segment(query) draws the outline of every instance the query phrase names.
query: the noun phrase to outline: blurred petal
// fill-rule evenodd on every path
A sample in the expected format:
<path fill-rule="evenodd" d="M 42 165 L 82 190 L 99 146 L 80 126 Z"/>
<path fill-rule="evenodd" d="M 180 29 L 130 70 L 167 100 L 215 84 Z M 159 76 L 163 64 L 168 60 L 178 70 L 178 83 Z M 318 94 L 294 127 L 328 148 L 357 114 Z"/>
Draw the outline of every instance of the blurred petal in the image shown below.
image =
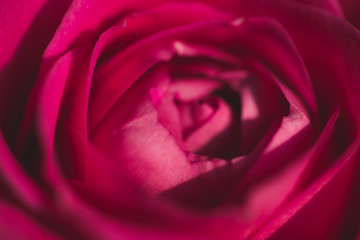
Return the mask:
<path fill-rule="evenodd" d="M 4 140 L 2 135 L 0 133 L 0 167 L 1 181 L 4 181 L 3 185 L 11 191 L 16 197 L 18 201 L 25 205 L 29 206 L 30 208 L 37 209 L 42 208 L 44 203 L 43 200 L 44 200 L 42 195 L 33 181 L 26 174 L 12 154 L 9 148 Z"/>
<path fill-rule="evenodd" d="M 295 2 L 299 2 L 297 3 L 312 5 L 328 11 L 339 17 L 342 17 L 343 15 L 342 9 L 341 8 L 337 0 L 292 0 Z M 287 0 L 283 1 L 285 2 Z"/>
<path fill-rule="evenodd" d="M 270 239 L 287 239 L 290 235 L 292 239 L 304 239 L 309 238 L 324 239 L 328 239 L 338 234 L 339 227 L 343 219 L 341 218 L 349 196 L 350 188 L 354 173 L 357 174 L 354 170 L 354 165 L 358 158 L 359 147 L 358 143 L 350 147 L 351 151 L 340 158 L 338 164 L 336 164 L 323 175 L 306 191 L 294 200 L 292 204 L 278 215 L 287 216 L 292 215 L 293 217 L 286 222 L 280 221 L 285 224 L 280 227 L 275 224 L 282 217 L 273 219 L 276 220 L 265 229 L 276 227 L 277 231 L 271 235 Z M 263 237 L 268 236 L 267 230 L 262 230 L 258 237 Z M 296 228 L 297 235 L 293 234 Z"/>
<path fill-rule="evenodd" d="M 360 2 L 357 0 L 338 0 L 343 10 L 345 18 L 348 21 L 353 25 L 359 29 L 360 29 L 360 18 L 359 14 L 360 10 Z"/>
<path fill-rule="evenodd" d="M 25 215 L 24 211 L 16 207 L 4 203 L 0 201 L 0 216 L 1 214 L 0 223 L 0 238 L 3 239 L 37 239 L 42 240 L 63 239 L 60 237 L 53 233 L 49 232 L 46 226 L 45 227 L 40 224 L 30 217 Z"/>
<path fill-rule="evenodd" d="M 0 124 L 2 128 L 5 139 L 9 142 L 10 148 L 14 149 L 19 126 L 23 116 L 27 99 L 39 73 L 41 58 L 44 51 L 60 22 L 62 17 L 71 1 L 67 0 L 56 3 L 51 1 L 35 0 L 31 2 L 20 0 L 13 1 L 1 1 L 0 8 L 0 15 L 2 16 L 0 20 L 0 117 Z"/>

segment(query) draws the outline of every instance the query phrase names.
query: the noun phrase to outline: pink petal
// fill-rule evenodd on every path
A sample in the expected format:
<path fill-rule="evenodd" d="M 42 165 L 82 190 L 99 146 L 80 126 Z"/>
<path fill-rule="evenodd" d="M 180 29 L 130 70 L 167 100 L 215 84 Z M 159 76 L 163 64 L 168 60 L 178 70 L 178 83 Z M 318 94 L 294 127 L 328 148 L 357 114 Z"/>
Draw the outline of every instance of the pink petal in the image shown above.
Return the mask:
<path fill-rule="evenodd" d="M 60 239 L 62 238 L 53 233 L 48 229 L 37 222 L 32 218 L 28 216 L 22 211 L 18 208 L 9 204 L 7 204 L 1 201 L 0 204 L 0 216 L 1 214 L 0 223 L 0 239 L 34 239 L 45 240 Z"/>
<path fill-rule="evenodd" d="M 35 184 L 32 179 L 28 177 L 12 154 L 9 148 L 4 140 L 2 135 L 0 133 L 0 159 L 1 157 L 0 166 L 1 180 L 5 186 L 4 187 L 14 194 L 19 202 L 30 207 L 34 209 L 39 209 L 43 207 L 44 203 L 44 197 Z"/>
<path fill-rule="evenodd" d="M 331 168 L 316 181 L 302 194 L 301 194 L 275 218 L 270 223 L 267 227 L 257 234 L 255 238 L 262 238 L 270 235 L 268 234 L 277 231 L 271 235 L 270 239 L 286 239 L 290 236 L 294 239 L 316 238 L 317 239 L 328 239 L 335 236 L 341 237 L 338 232 L 343 220 L 342 215 L 346 206 L 347 201 L 354 174 L 356 174 L 354 165 L 357 161 L 358 149 L 358 143 L 355 143 L 345 155 L 340 158 L 338 163 Z M 289 220 L 288 216 L 293 216 Z M 293 234 L 295 230 L 298 234 Z"/>
<path fill-rule="evenodd" d="M 206 19 L 230 19 L 231 17 L 206 6 L 197 4 L 191 4 L 190 6 L 178 4 L 169 4 L 152 10 L 147 12 L 142 12 L 131 18 L 127 18 L 126 28 L 113 28 L 106 31 L 102 36 L 97 43 L 97 48 L 105 53 L 110 51 L 113 52 L 119 51 L 130 43 L 142 40 L 141 42 L 119 53 L 113 58 L 107 60 L 105 64 L 99 66 L 94 73 L 93 85 L 91 95 L 92 102 L 89 111 L 89 126 L 90 130 L 95 126 L 123 92 L 148 69 L 156 63 L 162 60 L 168 60 L 174 52 L 172 48 L 163 44 L 157 47 L 154 44 L 151 48 L 147 47 L 153 43 L 144 41 L 143 39 L 154 33 L 187 24 L 193 21 L 198 21 Z M 172 15 L 170 21 L 163 21 L 163 18 L 169 18 L 171 13 L 175 11 L 176 15 Z M 95 61 L 99 56 L 95 55 L 92 57 Z M 121 39 L 121 45 L 119 46 L 119 39 Z M 141 50 L 140 47 L 146 49 L 146 51 Z M 140 52 L 143 56 L 138 58 Z M 96 80 L 101 78 L 101 82 Z M 142 36 L 137 38 L 133 36 Z"/>
<path fill-rule="evenodd" d="M 35 0 L 31 2 L 19 0 L 13 1 L 2 1 L 0 5 L 0 14 L 2 17 L 0 21 L 0 121 L 4 136 L 9 142 L 11 148 L 13 149 L 15 144 L 18 128 L 21 123 L 24 112 L 27 99 L 38 75 L 39 71 L 42 54 L 61 20 L 61 19 L 69 4 L 67 0 L 60 3 L 56 3 L 40 0 Z"/>
<path fill-rule="evenodd" d="M 359 29 L 360 29 L 360 18 L 358 12 L 359 14 L 360 8 L 360 2 L 356 0 L 339 0 L 339 2 L 343 10 L 345 18 L 348 21 L 353 25 Z"/>
<path fill-rule="evenodd" d="M 338 2 L 337 0 L 294 0 L 292 1 L 297 2 L 306 5 L 312 5 L 314 6 L 328 11 L 339 17 L 343 17 L 343 13 L 341 7 Z"/>
<path fill-rule="evenodd" d="M 254 238 L 265 238 L 271 235 L 275 239 L 286 239 L 285 235 L 292 238 L 298 237 L 301 239 L 314 236 L 319 239 L 325 239 L 333 235 L 336 230 L 336 223 L 339 219 L 338 211 L 334 211 L 333 207 L 340 208 L 345 207 L 344 202 L 346 198 L 351 174 L 352 165 L 356 158 L 354 158 L 358 147 L 358 143 L 354 142 L 346 153 L 340 157 L 340 159 L 323 174 L 317 176 L 318 178 L 312 182 L 310 186 L 303 191 L 297 191 L 294 187 L 295 198 L 290 198 L 288 204 L 275 215 L 259 232 L 255 234 Z M 335 113 L 330 120 L 318 142 L 313 148 L 314 150 L 307 161 L 307 166 L 303 174 L 307 172 L 316 159 L 321 158 L 328 149 L 329 146 L 326 145 L 334 132 L 335 121 L 338 119 Z M 296 230 L 297 234 L 293 234 L 287 231 L 294 228 L 294 224 L 303 230 L 299 231 Z M 330 196 L 335 197 L 331 202 L 327 200 Z M 303 177 L 302 175 L 297 184 L 301 183 Z M 312 226 L 316 226 L 316 229 L 312 229 Z M 272 234 L 277 231 L 280 233 Z M 310 210 L 310 212 L 304 213 Z"/>
<path fill-rule="evenodd" d="M 360 33 L 351 25 L 332 15 L 314 8 L 287 3 L 275 0 L 270 3 L 264 3 L 264 8 L 258 8 L 254 0 L 252 3 L 254 8 L 252 14 L 258 14 L 267 16 L 278 20 L 285 28 L 289 33 L 292 38 L 308 69 L 315 92 L 316 96 L 320 100 L 319 105 L 324 111 L 323 116 L 327 118 L 340 103 L 344 110 L 349 113 L 349 118 L 358 126 L 360 119 L 358 108 L 360 84 L 359 78 L 360 74 L 360 69 L 357 64 L 360 60 Z"/>

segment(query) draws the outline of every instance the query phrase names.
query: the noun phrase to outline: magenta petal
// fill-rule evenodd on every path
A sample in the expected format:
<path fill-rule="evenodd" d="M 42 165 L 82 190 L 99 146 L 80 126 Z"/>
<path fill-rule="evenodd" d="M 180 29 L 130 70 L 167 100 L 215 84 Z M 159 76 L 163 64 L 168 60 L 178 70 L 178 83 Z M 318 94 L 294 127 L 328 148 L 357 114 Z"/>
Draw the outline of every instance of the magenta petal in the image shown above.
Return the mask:
<path fill-rule="evenodd" d="M 43 207 L 43 197 L 44 197 L 35 184 L 26 174 L 21 167 L 10 151 L 3 138 L 0 133 L 0 165 L 1 181 L 4 181 L 5 187 L 11 191 L 21 203 L 35 209 Z"/>
<path fill-rule="evenodd" d="M 169 91 L 173 93 L 176 93 L 176 97 L 182 100 L 183 101 L 193 101 L 201 98 L 206 96 L 216 89 L 216 88 L 220 87 L 220 83 L 218 81 L 208 80 L 210 79 L 192 78 L 187 78 L 185 79 L 176 79 L 176 81 L 171 84 Z"/>
<path fill-rule="evenodd" d="M 263 19 L 254 19 L 240 25 L 225 24 L 216 21 L 202 22 L 184 27 L 175 28 L 170 31 L 165 31 L 145 39 L 132 45 L 102 66 L 96 70 L 94 80 L 91 99 L 92 103 L 89 110 L 92 121 L 98 123 L 107 111 L 112 107 L 123 92 L 147 70 L 159 61 L 167 61 L 176 53 L 185 56 L 192 56 L 200 54 L 204 54 L 220 58 L 227 61 L 236 61 L 236 57 L 227 53 L 221 48 L 232 44 L 233 55 L 244 48 L 260 57 L 267 64 L 272 68 L 276 69 L 278 74 L 285 78 L 286 84 L 290 85 L 306 102 L 312 113 L 316 108 L 312 88 L 303 64 L 290 40 L 281 27 L 274 22 Z M 200 38 L 212 45 L 216 45 L 220 49 L 205 47 L 198 48 L 177 39 L 185 38 L 188 42 L 195 38 Z M 273 48 L 267 48 L 263 43 L 264 41 L 268 44 L 272 43 Z M 122 32 L 122 29 L 112 29 L 108 32 Z M 101 82 L 95 80 L 101 78 Z M 198 32 L 202 33 L 201 37 Z"/>
<path fill-rule="evenodd" d="M 314 112 L 316 108 L 311 84 L 304 66 L 293 44 L 282 28 L 274 22 L 264 19 L 250 19 L 243 22 L 236 21 L 230 24 L 225 22 L 213 21 L 206 21 L 159 33 L 134 44 L 97 69 L 99 75 L 93 80 L 97 85 L 91 98 L 94 104 L 90 104 L 91 117 L 96 117 L 98 122 L 108 110 L 109 114 L 119 100 L 121 103 L 122 93 L 113 90 L 119 88 L 126 93 L 129 86 L 159 61 L 170 59 L 175 52 L 181 56 L 194 56 L 201 55 L 213 57 L 218 56 L 228 62 L 236 62 L 236 55 L 244 48 L 260 57 L 262 61 L 271 66 L 271 70 L 276 69 L 283 82 L 296 93 L 298 97 L 305 101 L 305 105 Z M 152 112 L 148 117 L 142 116 L 137 112 L 155 111 L 147 105 L 146 110 L 136 110 L 130 122 L 118 128 L 112 123 L 107 137 L 98 138 L 96 142 L 115 153 L 125 166 L 132 169 L 136 179 L 152 192 L 163 191 L 183 181 L 190 179 L 200 174 L 185 164 L 177 164 L 187 160 L 167 131 L 167 135 L 159 122 L 155 122 Z M 159 150 L 157 145 L 145 152 L 142 146 L 146 146 L 151 143 L 169 143 L 166 148 L 162 147 L 163 150 Z M 205 47 L 199 48 L 191 43 L 192 39 L 206 41 Z M 169 182 L 167 174 L 169 171 L 176 175 Z M 272 43 L 274 47 L 270 49 L 263 45 L 264 40 L 267 44 Z M 172 169 L 183 167 L 183 174 Z M 175 160 L 172 164 L 166 162 L 167 157 Z M 115 72 L 110 74 L 111 78 L 105 78 L 111 69 Z M 109 31 L 123 31 L 118 28 Z M 231 53 L 225 51 L 231 46 Z M 145 128 L 146 123 L 153 127 Z M 145 137 L 139 133 L 150 134 Z M 294 116 L 297 114 L 288 116 L 290 120 Z M 156 180 L 153 176 L 157 176 L 161 179 Z M 130 82 L 122 81 L 118 79 L 125 79 Z M 104 140 L 108 138 L 111 144 Z M 157 132 L 164 132 L 158 136 Z M 146 133 L 151 130 L 153 134 Z M 174 152 L 168 150 L 175 148 Z M 212 167 L 206 169 L 207 173 Z M 145 176 L 147 181 L 143 182 Z M 281 140 L 286 142 L 286 138 Z M 96 99 L 102 100 L 97 102 Z"/>
<path fill-rule="evenodd" d="M 275 74 L 279 74 L 286 85 L 293 89 L 306 104 L 310 111 L 315 112 L 316 110 L 314 93 L 313 92 L 311 83 L 306 69 L 302 60 L 291 38 L 289 37 L 284 29 L 274 21 L 267 19 L 255 18 L 247 20 L 239 26 L 241 40 L 245 42 L 258 57 L 262 61 L 266 63 Z"/>
<path fill-rule="evenodd" d="M 39 71 L 42 54 L 54 33 L 61 19 L 69 4 L 68 0 L 56 3 L 50 1 L 36 0 L 30 2 L 19 0 L 13 1 L 2 1 L 0 5 L 0 15 L 3 16 L 0 21 L 0 120 L 0 124 L 2 128 L 5 139 L 9 141 L 10 147 L 13 149 L 16 141 L 17 132 L 23 116 L 27 99 L 33 86 L 36 81 Z"/>
<path fill-rule="evenodd" d="M 205 112 L 206 110 L 206 119 L 194 130 L 190 133 L 183 139 L 184 143 L 184 149 L 194 152 L 198 150 L 202 150 L 202 152 L 207 152 L 211 149 L 202 149 L 206 145 L 209 140 L 214 138 L 221 134 L 226 134 L 223 136 L 216 142 L 215 146 L 212 146 L 211 152 L 217 152 L 222 150 L 220 149 L 213 149 L 219 147 L 219 143 L 223 141 L 228 141 L 233 130 L 228 128 L 231 126 L 232 116 L 231 109 L 223 100 L 219 99 L 214 99 L 215 104 L 217 105 L 215 109 L 211 106 L 204 105 L 200 106 L 195 110 L 199 114 L 200 111 Z M 229 134 L 228 131 L 232 131 Z M 234 133 L 236 136 L 238 134 Z"/>
<path fill-rule="evenodd" d="M 0 239 L 30 239 L 49 240 L 53 240 L 60 239 L 60 237 L 50 231 L 47 227 L 36 221 L 32 218 L 26 215 L 24 211 L 22 211 L 18 208 L 9 204 L 0 201 Z"/>
<path fill-rule="evenodd" d="M 360 2 L 356 0 L 339 0 L 339 2 L 343 10 L 346 20 L 347 20 L 353 25 L 359 29 L 360 29 L 360 17 L 358 13 L 359 13 L 360 9 Z"/>
<path fill-rule="evenodd" d="M 252 165 L 248 167 L 244 175 L 236 184 L 236 185 L 228 195 L 223 204 L 231 202 L 239 206 L 239 214 L 244 215 L 244 221 L 247 221 L 258 226 L 263 221 L 268 218 L 270 214 L 286 200 L 286 196 L 292 193 L 298 181 L 302 176 L 304 168 L 307 167 L 312 151 L 307 150 L 314 137 L 312 133 L 313 130 L 310 126 L 309 120 L 304 113 L 292 106 L 290 111 L 289 116 L 284 117 L 280 126 L 274 134 L 270 141 L 262 152 L 256 159 Z M 263 202 L 264 197 L 268 200 Z M 250 159 L 253 153 L 249 154 Z"/>
<path fill-rule="evenodd" d="M 37 83 L 32 92 L 28 102 L 27 110 L 22 127 L 18 144 L 21 152 L 24 148 L 25 140 L 32 130 L 34 126 L 38 133 L 41 154 L 43 155 L 44 159 L 42 159 L 43 163 L 41 169 L 37 169 L 39 176 L 44 177 L 51 182 L 56 182 L 61 180 L 58 164 L 53 162 L 55 130 L 60 107 L 60 103 L 62 98 L 66 82 L 70 69 L 72 54 L 69 53 L 59 58 L 53 65 L 47 65 L 48 61 L 44 60 L 41 73 Z M 39 117 L 34 119 L 35 116 Z"/>
<path fill-rule="evenodd" d="M 340 4 L 337 2 L 339 1 L 331 0 L 294 0 L 292 1 L 307 5 L 312 5 L 328 11 L 332 13 L 337 16 L 342 17 L 343 15 L 343 13 Z M 283 1 L 286 2 L 286 0 Z"/>
<path fill-rule="evenodd" d="M 340 216 L 336 215 L 342 211 L 333 211 L 333 208 L 343 208 L 348 192 L 349 182 L 353 173 L 351 173 L 358 149 L 358 142 L 354 142 L 343 156 L 341 156 L 337 163 L 332 166 L 322 175 L 303 191 L 299 190 L 296 186 L 293 193 L 295 197 L 290 199 L 284 207 L 280 209 L 276 216 L 272 219 L 255 234 L 255 238 L 263 238 L 272 236 L 276 239 L 282 239 L 286 236 L 299 236 L 300 240 L 311 236 L 316 235 L 318 239 L 326 239 L 333 235 L 337 231 L 336 226 Z M 307 171 L 312 168 L 313 161 L 320 157 L 324 154 L 323 151 L 327 151 L 327 143 L 334 130 L 335 121 L 337 120 L 337 113 L 335 113 L 324 130 L 307 161 L 307 165 L 297 184 L 301 183 Z M 298 232 L 304 235 L 290 233 L 295 226 L 301 226 L 302 231 Z M 321 219 L 325 220 L 320 225 L 315 223 Z M 335 197 L 333 201 L 326 201 L 330 197 Z M 316 230 L 310 227 L 316 225 Z M 320 217 L 316 220 L 314 216 Z M 313 214 L 315 211 L 317 214 Z"/>
<path fill-rule="evenodd" d="M 289 235 L 294 239 L 304 239 L 308 238 L 327 239 L 338 235 L 340 239 L 347 236 L 346 232 L 341 233 L 339 228 L 344 224 L 342 219 L 347 203 L 354 174 L 358 174 L 355 170 L 359 152 L 359 141 L 350 147 L 350 151 L 339 159 L 339 163 L 332 167 L 322 176 L 306 191 L 298 197 L 286 208 L 284 212 L 280 213 L 283 216 L 294 216 L 286 222 L 280 221 L 284 224 L 282 227 L 276 226 L 276 221 L 281 219 L 276 217 L 274 222 L 268 225 L 266 229 L 273 228 L 278 230 L 271 235 L 270 239 L 286 239 Z M 258 236 L 268 236 L 266 230 L 261 232 Z M 350 225 L 352 219 L 346 219 Z M 296 228 L 297 234 L 292 234 Z"/>
<path fill-rule="evenodd" d="M 162 43 L 154 45 L 154 39 L 149 42 L 143 40 L 155 33 L 172 29 L 194 22 L 213 18 L 217 19 L 228 20 L 232 17 L 204 5 L 196 4 L 185 5 L 179 4 L 169 4 L 147 11 L 138 13 L 134 16 L 127 19 L 125 27 L 113 27 L 104 32 L 97 42 L 96 47 L 98 53 L 92 56 L 93 61 L 97 60 L 99 54 L 103 51 L 103 53 L 121 51 L 115 57 L 107 60 L 105 64 L 99 65 L 95 70 L 92 86 L 91 98 L 92 102 L 89 111 L 89 128 L 91 129 L 98 124 L 104 115 L 124 91 L 144 73 L 157 62 L 169 60 L 174 53 L 174 47 L 162 40 Z M 170 18 L 172 19 L 164 22 L 162 18 Z M 130 42 L 134 44 L 123 50 Z M 168 15 L 175 11 L 176 15 Z M 99 77 L 102 81 L 96 81 Z M 140 43 L 135 43 L 140 39 Z M 100 103 L 99 99 L 103 100 Z M 140 38 L 135 36 L 142 36 Z"/>
<path fill-rule="evenodd" d="M 204 4 L 195 3 L 191 0 L 113 0 L 74 0 L 65 16 L 60 20 L 70 1 L 55 5 L 49 1 L 35 0 L 30 4 L 22 0 L 7 0 L 0 3 L 0 38 L 0 128 L 4 136 L 0 135 L 0 227 L 0 239 L 56 239 L 54 232 L 63 238 L 86 239 L 185 239 L 190 240 L 247 239 L 308 239 L 351 238 L 357 236 L 360 214 L 358 204 L 359 165 L 360 97 L 360 35 L 357 29 L 344 21 L 336 0 L 198 0 Z M 275 88 L 265 86 L 257 97 L 249 88 L 240 93 L 242 120 L 257 122 L 242 125 L 243 142 L 255 139 L 244 156 L 227 161 L 201 156 L 183 149 L 180 126 L 192 133 L 185 136 L 185 149 L 194 151 L 204 145 L 203 138 L 209 138 L 228 127 L 232 109 L 222 100 L 189 108 L 183 106 L 176 115 L 175 97 L 191 101 L 211 93 L 219 86 L 193 81 L 190 91 L 180 84 L 171 86 L 171 80 L 181 81 L 179 72 L 191 70 L 205 78 L 238 79 L 246 70 L 256 72 L 256 63 L 265 67 Z M 151 198 L 160 194 L 199 208 L 219 206 L 212 214 L 199 215 L 178 209 L 164 201 Z M 33 133 L 38 136 L 41 151 L 29 157 L 23 151 Z M 342 0 L 345 16 L 356 26 L 359 18 L 351 12 L 356 10 L 358 5 Z M 25 160 L 40 159 L 33 172 L 38 182 L 28 177 Z M 28 101 L 17 150 L 15 146 L 17 131 L 31 88 L 33 92 Z M 112 199 L 110 208 L 100 195 Z M 171 115 L 170 123 L 163 123 L 164 115 Z M 249 126 L 256 126 L 255 130 L 243 134 Z M 194 109 L 198 111 L 191 118 L 187 113 Z M 207 59 L 205 67 L 195 61 Z M 268 108 L 275 113 L 260 114 Z M 245 17 L 233 21 L 234 14 Z M 169 93 L 170 104 L 163 103 Z M 187 66 L 172 66 L 189 61 Z M 265 123 L 263 134 L 258 130 Z M 241 71 L 226 72 L 227 68 Z M 318 113 L 321 123 L 315 122 Z M 45 200 L 42 193 L 50 193 Z M 232 14 L 222 13 L 219 8 Z"/>
<path fill-rule="evenodd" d="M 162 93 L 167 90 L 170 79 L 164 64 L 158 64 L 148 71 L 135 83 L 126 91 L 102 120 L 100 124 L 93 126 L 95 120 L 92 118 L 96 112 L 89 110 L 89 135 L 90 141 L 94 143 L 98 147 L 107 149 L 110 146 L 108 141 L 128 119 L 129 117 L 147 94 L 150 93 L 154 104 L 156 105 L 161 97 Z M 156 92 L 158 96 L 156 101 L 155 97 Z"/>
<path fill-rule="evenodd" d="M 360 117 L 358 108 L 360 85 L 359 77 L 360 75 L 360 69 L 357 63 L 360 62 L 360 32 L 348 23 L 332 15 L 318 9 L 283 2 L 275 0 L 270 3 L 263 3 L 267 6 L 263 8 L 256 8 L 256 1 L 253 1 L 254 14 L 264 15 L 278 20 L 285 28 L 288 31 L 299 51 L 309 72 L 317 99 L 319 99 L 319 105 L 323 109 L 330 109 L 322 114 L 327 117 L 337 108 L 339 104 L 351 115 L 351 118 L 357 126 L 360 121 Z"/>
<path fill-rule="evenodd" d="M 12 56 L 18 47 L 22 38 L 26 33 L 32 21 L 40 11 L 46 1 L 44 0 L 36 0 L 29 4 L 27 1 L 10 1 L 2 2 L 0 10 L 0 14 L 7 17 L 0 22 L 1 36 L 1 46 L 8 46 L 1 48 L 0 56 L 0 67 L 1 69 L 10 61 Z M 18 19 L 23 19 L 23 21 L 19 22 Z"/>

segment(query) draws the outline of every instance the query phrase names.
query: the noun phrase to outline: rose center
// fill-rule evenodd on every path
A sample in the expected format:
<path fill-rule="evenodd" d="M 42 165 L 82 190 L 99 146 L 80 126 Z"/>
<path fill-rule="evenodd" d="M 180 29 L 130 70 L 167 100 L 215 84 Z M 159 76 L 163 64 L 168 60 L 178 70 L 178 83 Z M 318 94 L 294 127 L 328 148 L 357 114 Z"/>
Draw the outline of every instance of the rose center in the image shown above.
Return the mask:
<path fill-rule="evenodd" d="M 196 80 L 192 79 L 192 81 L 178 81 L 173 84 L 168 92 L 157 101 L 155 105 L 159 116 L 159 120 L 169 131 L 177 141 L 180 147 L 187 151 L 212 158 L 219 158 L 229 160 L 240 155 L 240 112 L 241 107 L 239 94 L 223 84 L 219 82 L 208 80 Z M 169 108 L 176 109 L 170 112 Z"/>

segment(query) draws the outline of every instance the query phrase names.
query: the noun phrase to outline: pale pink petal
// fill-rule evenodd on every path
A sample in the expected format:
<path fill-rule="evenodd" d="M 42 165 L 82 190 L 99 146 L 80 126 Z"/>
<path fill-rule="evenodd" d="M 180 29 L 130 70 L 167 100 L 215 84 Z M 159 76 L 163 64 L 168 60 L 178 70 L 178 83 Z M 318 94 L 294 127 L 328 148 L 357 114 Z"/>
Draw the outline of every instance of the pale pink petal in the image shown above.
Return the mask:
<path fill-rule="evenodd" d="M 101 148 L 117 147 L 109 144 L 108 140 L 117 134 L 118 129 L 125 123 L 136 108 L 137 105 L 141 103 L 143 97 L 150 93 L 154 102 L 155 100 L 155 89 L 158 95 L 167 90 L 170 80 L 165 65 L 161 64 L 158 64 L 151 69 L 133 84 L 128 91 L 126 91 L 113 107 L 106 115 L 100 124 L 89 133 L 90 139 L 95 145 Z"/>

